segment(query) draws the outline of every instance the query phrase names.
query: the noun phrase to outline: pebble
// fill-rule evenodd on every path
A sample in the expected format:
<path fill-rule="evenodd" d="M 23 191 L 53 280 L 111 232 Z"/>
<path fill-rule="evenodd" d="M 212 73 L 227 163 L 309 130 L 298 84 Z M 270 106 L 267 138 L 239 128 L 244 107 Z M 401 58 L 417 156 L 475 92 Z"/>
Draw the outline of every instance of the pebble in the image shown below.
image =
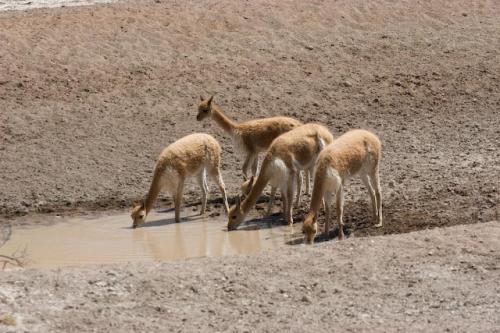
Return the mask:
<path fill-rule="evenodd" d="M 352 83 L 346 80 L 342 83 L 344 85 L 342 86 L 348 87 L 352 87 Z"/>
<path fill-rule="evenodd" d="M 301 299 L 301 301 L 307 303 L 311 303 L 311 299 L 306 295 L 304 295 Z"/>

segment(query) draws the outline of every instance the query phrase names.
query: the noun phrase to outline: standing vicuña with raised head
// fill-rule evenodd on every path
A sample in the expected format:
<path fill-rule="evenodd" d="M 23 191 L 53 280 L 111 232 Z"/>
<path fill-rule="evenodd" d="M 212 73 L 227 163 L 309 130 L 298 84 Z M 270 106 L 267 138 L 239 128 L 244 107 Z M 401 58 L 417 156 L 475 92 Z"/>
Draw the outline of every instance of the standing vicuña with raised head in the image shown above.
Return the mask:
<path fill-rule="evenodd" d="M 153 178 L 148 194 L 143 202 L 134 206 L 131 214 L 134 228 L 145 222 L 147 215 L 152 208 L 155 201 L 160 191 L 164 189 L 173 194 L 175 207 L 175 221 L 180 222 L 180 207 L 182 199 L 185 180 L 195 176 L 202 191 L 202 203 L 201 214 L 204 214 L 206 208 L 208 187 L 207 184 L 207 175 L 217 183 L 222 194 L 226 213 L 228 210 L 228 206 L 224 182 L 220 173 L 220 160 L 221 148 L 217 141 L 210 135 L 201 133 L 196 133 L 184 137 L 171 144 L 163 150 L 159 157 L 155 167 Z"/>
<path fill-rule="evenodd" d="M 275 138 L 303 124 L 299 120 L 287 117 L 277 117 L 257 119 L 239 123 L 234 122 L 221 112 L 213 103 L 213 96 L 205 100 L 202 96 L 200 96 L 201 102 L 198 108 L 197 120 L 200 121 L 208 117 L 210 117 L 225 131 L 231 136 L 235 143 L 246 155 L 242 170 L 246 180 L 247 176 L 248 167 L 251 166 L 253 175 L 257 175 L 258 154 L 267 150 Z"/>
<path fill-rule="evenodd" d="M 325 234 L 327 238 L 329 234 L 330 208 L 334 194 L 336 198 L 337 219 L 339 227 L 339 239 L 344 239 L 343 226 L 343 210 L 344 198 L 343 189 L 346 181 L 352 176 L 357 175 L 363 182 L 367 188 L 371 198 L 373 213 L 376 220 L 376 227 L 381 227 L 383 222 L 382 215 L 382 207 L 379 177 L 379 165 L 381 154 L 381 144 L 377 136 L 367 130 L 350 130 L 338 138 L 321 152 L 316 163 L 313 190 L 310 209 L 304 220 L 303 231 L 306 243 L 311 244 L 317 232 L 317 218 L 323 199 L 325 200 Z"/>
<path fill-rule="evenodd" d="M 307 124 L 296 128 L 288 132 L 283 134 L 274 140 L 265 155 L 260 172 L 256 180 L 253 184 L 247 197 L 241 202 L 238 196 L 237 204 L 229 210 L 228 230 L 236 229 L 243 221 L 250 210 L 255 204 L 258 198 L 267 184 L 270 183 L 272 187 L 279 187 L 281 191 L 283 202 L 283 212 L 288 224 L 293 224 L 292 213 L 292 203 L 297 175 L 300 171 L 309 169 L 313 166 L 318 155 L 323 147 L 333 141 L 333 136 L 326 127 L 316 124 Z"/>

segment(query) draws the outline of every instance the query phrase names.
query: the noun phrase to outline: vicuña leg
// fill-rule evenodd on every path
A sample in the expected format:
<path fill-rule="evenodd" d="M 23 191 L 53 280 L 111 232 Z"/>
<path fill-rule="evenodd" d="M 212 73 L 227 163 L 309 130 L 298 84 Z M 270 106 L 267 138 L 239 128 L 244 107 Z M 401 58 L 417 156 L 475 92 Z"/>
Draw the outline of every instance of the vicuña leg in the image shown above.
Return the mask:
<path fill-rule="evenodd" d="M 331 210 L 331 207 L 333 199 L 333 195 L 332 192 L 328 191 L 326 193 L 325 191 L 323 202 L 325 210 L 325 225 L 324 227 L 325 237 L 328 241 L 329 238 L 330 230 Z"/>
<path fill-rule="evenodd" d="M 280 187 L 281 198 L 282 204 L 282 211 L 283 217 L 286 221 L 287 220 L 288 202 L 288 196 L 286 195 L 287 191 L 288 190 L 284 187 Z"/>
<path fill-rule="evenodd" d="M 206 206 L 208 198 L 207 197 L 208 187 L 206 183 L 206 171 L 202 170 L 198 176 L 198 183 L 202 192 L 202 205 L 200 213 L 202 215 L 204 214 L 206 210 Z"/>
<path fill-rule="evenodd" d="M 295 172 L 291 172 L 288 182 L 286 191 L 282 192 L 283 195 L 286 196 L 287 205 L 287 209 L 285 213 L 285 217 L 288 224 L 288 225 L 292 225 L 293 223 L 293 204 L 294 192 L 296 184 L 296 178 L 297 176 Z"/>
<path fill-rule="evenodd" d="M 308 196 L 310 193 L 310 187 L 311 179 L 313 179 L 314 166 L 309 169 L 304 171 L 306 175 L 306 192 L 305 192 Z"/>
<path fill-rule="evenodd" d="M 376 197 L 375 192 L 371 183 L 370 178 L 368 175 L 363 175 L 361 178 L 369 193 L 371 201 L 373 217 L 375 219 L 377 219 L 378 215 L 377 201 Z"/>
<path fill-rule="evenodd" d="M 337 220 L 339 228 L 339 240 L 343 240 L 344 238 L 343 225 L 344 227 L 343 220 L 343 210 L 344 200 L 343 185 L 339 184 L 336 195 L 336 204 Z"/>
<path fill-rule="evenodd" d="M 271 215 L 273 206 L 274 204 L 277 187 L 272 186 L 271 188 L 271 192 L 268 204 L 267 215 Z"/>
<path fill-rule="evenodd" d="M 242 172 L 243 170 L 243 174 L 245 181 L 248 177 L 248 168 L 251 164 L 252 168 L 252 172 L 253 172 L 254 164 L 256 163 L 257 157 L 259 155 L 255 154 L 257 153 L 251 152 L 247 154 L 247 155 L 244 162 Z M 256 164 L 255 167 L 255 171 L 254 175 L 256 175 Z"/>
<path fill-rule="evenodd" d="M 296 196 L 295 207 L 298 208 L 300 204 L 300 201 L 302 186 L 303 181 L 302 176 L 302 171 L 301 173 L 300 171 L 296 173 L 296 179 L 295 183 L 297 184 L 297 191 Z"/>
<path fill-rule="evenodd" d="M 175 222 L 179 223 L 180 221 L 180 212 L 183 195 L 184 184 L 184 180 L 185 179 L 181 178 L 178 181 L 178 183 L 175 196 L 176 196 L 175 203 Z"/>
<path fill-rule="evenodd" d="M 375 190 L 375 194 L 377 203 L 377 222 L 376 227 L 380 227 L 383 225 L 382 204 L 381 193 L 379 177 L 379 174 L 378 165 L 374 170 L 373 174 L 371 178 L 371 183 Z"/>
<path fill-rule="evenodd" d="M 223 198 L 223 202 L 226 214 L 228 213 L 229 209 L 225 187 L 222 177 L 218 168 L 214 168 L 210 173 L 210 177 L 217 183 L 220 190 Z"/>
<path fill-rule="evenodd" d="M 258 162 L 258 154 L 255 154 L 254 158 L 253 159 L 251 170 L 253 175 L 256 176 L 257 176 Z"/>

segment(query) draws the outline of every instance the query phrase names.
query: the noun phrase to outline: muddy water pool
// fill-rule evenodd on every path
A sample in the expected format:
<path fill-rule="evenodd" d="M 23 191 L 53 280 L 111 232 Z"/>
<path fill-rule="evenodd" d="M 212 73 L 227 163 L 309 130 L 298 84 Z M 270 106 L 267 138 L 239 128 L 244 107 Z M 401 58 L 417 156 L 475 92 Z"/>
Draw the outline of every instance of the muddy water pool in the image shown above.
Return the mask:
<path fill-rule="evenodd" d="M 0 254 L 10 254 L 26 250 L 27 267 L 55 267 L 71 265 L 117 263 L 140 261 L 155 261 L 176 260 L 207 256 L 219 256 L 235 254 L 252 254 L 263 250 L 284 246 L 288 243 L 298 243 L 301 238 L 301 226 L 297 224 L 291 227 L 261 220 L 257 223 L 250 223 L 243 225 L 237 230 L 228 232 L 226 226 L 226 216 L 202 217 L 193 212 L 183 212 L 183 220 L 179 223 L 174 223 L 173 211 L 151 213 L 143 227 L 132 229 L 130 216 L 126 213 L 88 218 L 58 218 L 58 222 L 47 225 L 40 225 L 14 228 L 10 239 L 0 250 Z"/>

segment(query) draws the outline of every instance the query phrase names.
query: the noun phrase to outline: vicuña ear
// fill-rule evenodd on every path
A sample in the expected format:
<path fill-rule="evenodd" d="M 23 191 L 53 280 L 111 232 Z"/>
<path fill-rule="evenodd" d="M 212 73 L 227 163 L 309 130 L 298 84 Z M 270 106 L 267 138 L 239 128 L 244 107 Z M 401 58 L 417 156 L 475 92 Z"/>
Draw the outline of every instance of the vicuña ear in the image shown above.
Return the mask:
<path fill-rule="evenodd" d="M 141 209 L 144 209 L 145 207 L 145 200 L 143 199 L 141 203 Z"/>
<path fill-rule="evenodd" d="M 208 100 L 207 104 L 208 104 L 209 107 L 211 107 L 212 101 L 214 97 L 213 94 Z"/>
<path fill-rule="evenodd" d="M 200 101 L 204 101 L 204 98 L 201 94 L 200 97 Z"/>
<path fill-rule="evenodd" d="M 239 213 L 243 212 L 241 210 L 241 197 L 242 196 L 238 195 L 237 200 L 236 207 Z"/>

